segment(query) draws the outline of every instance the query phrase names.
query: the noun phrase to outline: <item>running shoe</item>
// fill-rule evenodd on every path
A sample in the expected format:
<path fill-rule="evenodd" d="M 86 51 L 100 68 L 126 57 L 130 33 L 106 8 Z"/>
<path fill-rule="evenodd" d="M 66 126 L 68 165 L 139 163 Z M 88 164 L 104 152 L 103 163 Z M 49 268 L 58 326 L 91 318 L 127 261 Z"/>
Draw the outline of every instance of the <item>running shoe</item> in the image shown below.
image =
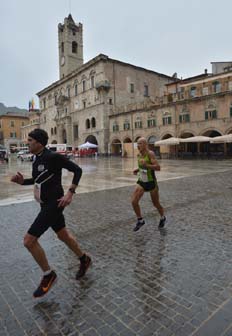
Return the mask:
<path fill-rule="evenodd" d="M 166 218 L 164 215 L 161 219 L 160 217 L 160 221 L 158 227 L 160 229 L 164 227 L 165 226 Z"/>
<path fill-rule="evenodd" d="M 138 220 L 135 227 L 134 227 L 133 231 L 135 232 L 139 230 L 145 223 L 145 220 Z"/>
<path fill-rule="evenodd" d="M 39 298 L 45 295 L 50 290 L 52 286 L 55 282 L 57 277 L 56 273 L 53 271 L 52 271 L 47 275 L 43 276 L 43 277 L 40 284 L 33 294 L 34 299 L 35 298 Z"/>
<path fill-rule="evenodd" d="M 91 264 L 92 260 L 91 259 L 88 255 L 85 255 L 85 257 L 83 261 L 80 260 L 80 267 L 76 275 L 76 278 L 77 280 L 84 276 L 86 273 Z"/>

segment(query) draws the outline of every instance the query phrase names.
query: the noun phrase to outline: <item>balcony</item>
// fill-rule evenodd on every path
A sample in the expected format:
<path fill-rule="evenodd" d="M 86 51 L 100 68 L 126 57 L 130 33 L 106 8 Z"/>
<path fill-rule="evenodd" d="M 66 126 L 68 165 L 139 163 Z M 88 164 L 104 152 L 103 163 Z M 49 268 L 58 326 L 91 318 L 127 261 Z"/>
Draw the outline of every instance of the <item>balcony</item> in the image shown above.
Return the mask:
<path fill-rule="evenodd" d="M 63 106 L 64 104 L 65 103 L 69 101 L 70 99 L 69 97 L 64 95 L 60 95 L 55 103 L 56 106 Z"/>
<path fill-rule="evenodd" d="M 96 83 L 96 87 L 97 91 L 108 91 L 110 88 L 110 84 L 108 80 L 102 80 L 104 81 L 99 81 L 101 82 Z"/>
<path fill-rule="evenodd" d="M 61 110 L 57 111 L 57 112 L 54 118 L 55 121 L 59 121 L 66 118 L 69 119 L 71 118 L 70 113 L 68 111 L 64 110 Z"/>

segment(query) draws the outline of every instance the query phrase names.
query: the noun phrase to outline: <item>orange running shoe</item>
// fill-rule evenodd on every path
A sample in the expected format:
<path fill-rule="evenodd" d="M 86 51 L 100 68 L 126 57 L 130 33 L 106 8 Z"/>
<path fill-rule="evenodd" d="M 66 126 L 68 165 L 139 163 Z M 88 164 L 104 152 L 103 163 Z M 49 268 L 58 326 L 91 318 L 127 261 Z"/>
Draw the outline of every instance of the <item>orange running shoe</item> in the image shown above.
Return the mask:
<path fill-rule="evenodd" d="M 48 292 L 54 283 L 56 281 L 57 277 L 56 273 L 53 271 L 51 271 L 48 275 L 44 275 L 39 286 L 35 291 L 33 294 L 34 299 L 35 298 L 39 298 L 43 296 L 48 293 Z"/>

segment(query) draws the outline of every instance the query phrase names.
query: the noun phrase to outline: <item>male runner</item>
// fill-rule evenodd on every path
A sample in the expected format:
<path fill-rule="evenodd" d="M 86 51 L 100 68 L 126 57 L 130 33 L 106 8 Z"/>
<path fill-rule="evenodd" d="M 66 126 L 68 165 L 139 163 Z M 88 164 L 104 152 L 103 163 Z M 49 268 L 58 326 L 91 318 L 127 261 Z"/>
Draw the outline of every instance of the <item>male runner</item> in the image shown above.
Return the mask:
<path fill-rule="evenodd" d="M 91 263 L 91 258 L 82 251 L 73 235 L 65 228 L 65 221 L 63 213 L 64 208 L 71 203 L 73 195 L 81 177 L 82 173 L 82 169 L 77 165 L 60 154 L 50 151 L 46 147 L 48 140 L 48 136 L 47 132 L 41 129 L 35 129 L 28 135 L 28 143 L 30 152 L 35 155 L 32 172 L 32 178 L 24 179 L 23 175 L 19 172 L 11 178 L 11 181 L 23 185 L 30 185 L 34 184 L 34 194 L 35 198 L 40 204 L 41 208 L 39 213 L 24 238 L 24 245 L 32 255 L 44 273 L 40 284 L 33 294 L 35 298 L 41 297 L 47 293 L 56 280 L 57 276 L 54 270 L 52 270 L 48 262 L 45 252 L 38 241 L 41 235 L 50 227 L 54 230 L 58 238 L 66 244 L 80 259 L 80 268 L 76 275 L 76 280 L 84 276 Z M 71 186 L 65 195 L 62 186 L 62 167 L 74 173 Z"/>
<path fill-rule="evenodd" d="M 140 207 L 139 202 L 145 191 L 146 192 L 150 192 L 151 199 L 154 206 L 158 211 L 161 217 L 159 223 L 159 228 L 163 228 L 165 224 L 166 218 L 164 215 L 164 210 L 159 201 L 159 195 L 158 186 L 155 174 L 155 170 L 160 171 L 160 166 L 157 161 L 153 152 L 149 150 L 147 142 L 145 138 L 142 137 L 138 139 L 137 144 L 139 152 L 138 157 L 138 169 L 135 169 L 133 172 L 134 175 L 140 175 L 137 182 L 137 186 L 132 196 L 132 205 L 135 212 L 137 216 L 137 221 L 136 225 L 133 230 L 137 231 L 146 223 L 142 216 Z"/>

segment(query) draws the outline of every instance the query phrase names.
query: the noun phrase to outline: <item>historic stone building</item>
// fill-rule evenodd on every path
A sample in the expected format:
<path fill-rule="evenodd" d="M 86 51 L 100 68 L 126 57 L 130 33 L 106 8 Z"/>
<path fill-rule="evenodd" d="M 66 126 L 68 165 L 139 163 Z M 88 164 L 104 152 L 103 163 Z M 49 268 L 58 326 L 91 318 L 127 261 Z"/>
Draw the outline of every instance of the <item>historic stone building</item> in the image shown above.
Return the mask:
<path fill-rule="evenodd" d="M 98 149 L 100 153 L 107 153 L 111 150 L 110 141 L 110 115 L 114 114 L 118 107 L 130 104 L 155 102 L 159 97 L 163 96 L 166 89 L 165 85 L 174 81 L 173 77 L 162 74 L 116 60 L 112 59 L 105 55 L 101 54 L 92 59 L 86 63 L 83 63 L 83 28 L 81 24 L 76 24 L 70 14 L 64 21 L 64 24 L 59 24 L 58 28 L 59 52 L 59 61 L 60 79 L 38 93 L 41 114 L 40 119 L 40 127 L 46 129 L 50 138 L 50 142 L 66 143 L 77 146 L 87 141 L 98 144 Z"/>
<path fill-rule="evenodd" d="M 23 143 L 25 144 L 27 143 L 28 135 L 30 132 L 36 128 L 40 128 L 40 110 L 38 109 L 30 109 L 28 115 L 28 120 L 27 124 L 21 127 L 21 138 Z"/>
<path fill-rule="evenodd" d="M 144 103 L 123 106 L 115 110 L 110 116 L 110 136 L 111 152 L 116 154 L 121 152 L 129 156 L 134 155 L 136 146 L 135 143 L 140 136 L 145 136 L 150 144 L 154 146 L 154 141 L 168 138 L 172 136 L 176 137 L 185 138 L 198 135 L 202 135 L 212 137 L 232 133 L 232 62 L 212 63 L 212 73 L 208 75 L 207 71 L 201 75 L 183 80 L 177 80 L 173 83 L 167 84 L 165 94 L 154 103 Z M 183 144 L 177 149 L 189 152 L 204 151 L 204 146 L 211 146 L 213 151 L 223 151 L 223 145 L 195 144 Z M 161 147 L 161 151 L 165 152 L 170 151 L 171 147 Z"/>
<path fill-rule="evenodd" d="M 1 144 L 9 150 L 13 150 L 16 146 L 17 147 L 23 146 L 21 127 L 27 124 L 28 124 L 28 118 L 27 116 L 9 112 L 6 113 L 0 116 L 0 144 Z"/>
<path fill-rule="evenodd" d="M 83 25 L 75 23 L 70 14 L 58 28 L 59 54 L 59 67 L 60 79 L 38 93 L 40 104 L 40 127 L 46 129 L 50 138 L 50 142 L 65 143 L 77 146 L 87 141 L 98 144 L 99 153 L 109 153 L 127 156 L 132 156 L 136 154 L 136 141 L 141 136 L 145 136 L 153 149 L 155 140 L 165 139 L 172 136 L 185 138 L 194 135 L 206 135 L 211 137 L 232 132 L 232 62 L 212 62 L 212 73 L 203 72 L 203 74 L 182 80 L 162 74 L 120 61 L 112 59 L 105 55 L 101 54 L 83 64 Z M 190 144 L 182 146 L 185 151 L 199 149 L 200 144 Z M 168 152 L 170 148 L 161 147 L 161 151 Z"/>

